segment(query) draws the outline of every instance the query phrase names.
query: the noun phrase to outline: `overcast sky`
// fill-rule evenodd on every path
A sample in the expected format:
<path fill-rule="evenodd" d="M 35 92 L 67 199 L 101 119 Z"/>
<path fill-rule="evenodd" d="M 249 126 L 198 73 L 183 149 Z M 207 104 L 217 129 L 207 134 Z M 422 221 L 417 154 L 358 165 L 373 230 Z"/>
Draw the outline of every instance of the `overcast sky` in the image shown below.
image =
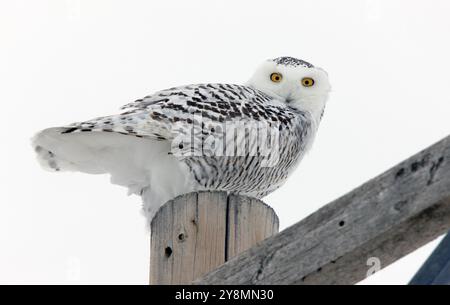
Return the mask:
<path fill-rule="evenodd" d="M 324 205 L 450 133 L 449 53 L 450 2 L 445 0 L 423 1 L 402 0 L 278 1 L 193 0 L 183 1 L 14 0 L 0 2 L 0 69 L 1 137 L 3 141 L 0 162 L 0 283 L 129 283 L 144 284 L 148 282 L 149 236 L 140 212 L 140 198 L 126 196 L 126 189 L 109 184 L 108 176 L 92 176 L 74 173 L 53 174 L 39 169 L 29 142 L 34 133 L 41 129 L 117 112 L 119 106 L 158 90 L 178 85 L 202 82 L 244 83 L 263 59 L 287 55 L 304 59 L 328 71 L 333 89 L 314 147 L 285 186 L 265 199 L 278 213 L 282 229 L 300 220 Z M 435 241 L 364 281 L 368 284 L 406 284 L 436 245 Z"/>

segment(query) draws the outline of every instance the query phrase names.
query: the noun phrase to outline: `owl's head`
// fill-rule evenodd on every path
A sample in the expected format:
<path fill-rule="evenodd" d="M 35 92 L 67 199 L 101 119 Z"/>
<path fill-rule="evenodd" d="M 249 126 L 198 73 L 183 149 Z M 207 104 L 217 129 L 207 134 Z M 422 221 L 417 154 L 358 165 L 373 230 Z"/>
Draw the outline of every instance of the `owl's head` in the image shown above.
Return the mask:
<path fill-rule="evenodd" d="M 300 110 L 309 112 L 318 124 L 322 116 L 331 86 L 328 79 L 328 75 L 323 69 L 316 67 L 305 61 L 291 57 L 278 57 L 278 58 L 267 60 L 258 68 L 247 84 L 270 95 L 275 97 L 290 106 Z"/>

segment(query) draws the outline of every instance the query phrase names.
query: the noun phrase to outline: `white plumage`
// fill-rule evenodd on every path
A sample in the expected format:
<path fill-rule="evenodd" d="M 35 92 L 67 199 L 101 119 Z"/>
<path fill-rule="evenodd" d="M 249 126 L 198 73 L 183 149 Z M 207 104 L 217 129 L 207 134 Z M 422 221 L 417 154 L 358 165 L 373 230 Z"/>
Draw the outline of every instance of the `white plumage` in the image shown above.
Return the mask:
<path fill-rule="evenodd" d="M 34 137 L 33 145 L 44 168 L 54 171 L 77 171 L 93 174 L 110 174 L 112 183 L 128 187 L 129 193 L 142 195 L 145 213 L 150 220 L 163 203 L 181 194 L 202 190 L 219 190 L 261 198 L 281 186 L 294 169 L 312 143 L 322 116 L 330 87 L 326 72 L 304 61 L 289 57 L 280 57 L 263 63 L 246 85 L 214 84 L 202 84 L 185 86 L 163 90 L 124 106 L 122 113 L 73 124 L 68 126 L 45 129 Z"/>

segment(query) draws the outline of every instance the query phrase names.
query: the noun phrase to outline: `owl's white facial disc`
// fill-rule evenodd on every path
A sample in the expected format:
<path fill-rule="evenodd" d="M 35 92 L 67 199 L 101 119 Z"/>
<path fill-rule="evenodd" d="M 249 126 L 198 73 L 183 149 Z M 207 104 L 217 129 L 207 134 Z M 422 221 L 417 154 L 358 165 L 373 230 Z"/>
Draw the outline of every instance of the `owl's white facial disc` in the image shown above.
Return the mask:
<path fill-rule="evenodd" d="M 302 60 L 290 57 L 279 57 L 279 58 L 268 60 L 261 64 L 247 84 L 253 87 L 279 99 L 292 107 L 300 110 L 309 112 L 318 124 L 323 113 L 330 89 L 331 89 L 327 74 L 324 70 Z"/>

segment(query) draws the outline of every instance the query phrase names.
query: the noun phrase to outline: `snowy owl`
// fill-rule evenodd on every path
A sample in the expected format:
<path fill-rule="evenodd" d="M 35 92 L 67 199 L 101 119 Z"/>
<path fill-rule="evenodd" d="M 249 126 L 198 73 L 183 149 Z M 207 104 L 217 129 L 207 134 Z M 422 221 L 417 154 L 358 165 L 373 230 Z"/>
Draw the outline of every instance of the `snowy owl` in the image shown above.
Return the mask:
<path fill-rule="evenodd" d="M 264 61 L 245 85 L 212 83 L 181 86 L 160 91 L 123 106 L 120 114 L 101 117 L 61 127 L 48 128 L 38 133 L 33 139 L 33 146 L 43 167 L 53 171 L 77 171 L 92 174 L 111 174 L 111 183 L 128 187 L 129 193 L 142 196 L 144 213 L 150 221 L 162 204 L 179 195 L 196 191 L 215 190 L 261 198 L 280 187 L 296 167 L 313 142 L 319 124 L 322 118 L 330 87 L 327 72 L 303 60 L 290 57 L 280 57 Z"/>

